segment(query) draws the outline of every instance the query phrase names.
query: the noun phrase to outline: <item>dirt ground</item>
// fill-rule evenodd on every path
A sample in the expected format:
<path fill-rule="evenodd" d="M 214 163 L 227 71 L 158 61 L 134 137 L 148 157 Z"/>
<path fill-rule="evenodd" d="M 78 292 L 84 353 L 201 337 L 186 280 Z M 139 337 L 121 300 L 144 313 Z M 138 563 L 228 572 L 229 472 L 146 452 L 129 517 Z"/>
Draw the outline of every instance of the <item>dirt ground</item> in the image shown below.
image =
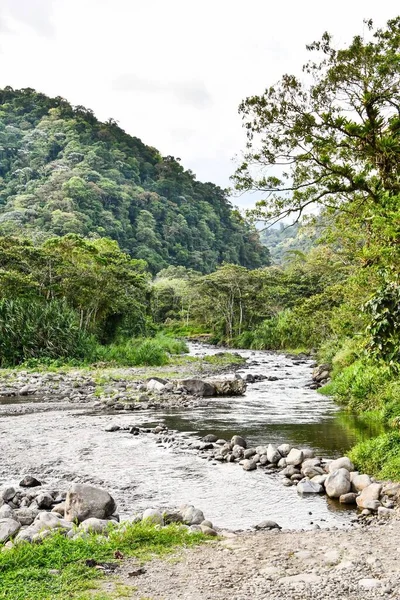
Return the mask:
<path fill-rule="evenodd" d="M 373 598 L 400 599 L 400 520 L 390 521 L 346 531 L 260 532 L 235 535 L 229 533 L 222 540 L 192 549 L 183 550 L 166 560 L 155 560 L 145 565 L 146 573 L 135 576 L 128 576 L 137 566 L 128 561 L 123 563 L 117 575 L 104 586 L 106 590 L 112 591 L 117 581 L 132 587 L 132 600 L 337 600 L 357 600 Z"/>

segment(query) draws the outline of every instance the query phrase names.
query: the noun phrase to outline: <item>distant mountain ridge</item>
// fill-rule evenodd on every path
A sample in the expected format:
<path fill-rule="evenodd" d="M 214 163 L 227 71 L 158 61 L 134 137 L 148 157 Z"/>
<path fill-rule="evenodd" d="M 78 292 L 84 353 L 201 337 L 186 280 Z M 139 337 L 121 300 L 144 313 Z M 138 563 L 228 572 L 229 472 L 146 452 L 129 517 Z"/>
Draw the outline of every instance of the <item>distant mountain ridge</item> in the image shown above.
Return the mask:
<path fill-rule="evenodd" d="M 269 264 L 269 252 L 260 242 L 258 234 L 230 204 L 225 191 L 211 183 L 201 183 L 172 156 L 162 157 L 158 151 L 124 132 L 115 121 L 99 122 L 92 111 L 82 106 L 73 107 L 62 97 L 50 98 L 29 88 L 16 91 L 8 87 L 0 91 L 0 235 L 26 235 L 38 241 L 50 236 L 75 233 L 87 236 L 105 236 L 117 240 L 121 248 L 136 258 L 146 259 L 153 273 L 169 265 L 181 265 L 203 272 L 210 272 L 223 262 L 240 264 L 249 268 L 256 268 Z"/>

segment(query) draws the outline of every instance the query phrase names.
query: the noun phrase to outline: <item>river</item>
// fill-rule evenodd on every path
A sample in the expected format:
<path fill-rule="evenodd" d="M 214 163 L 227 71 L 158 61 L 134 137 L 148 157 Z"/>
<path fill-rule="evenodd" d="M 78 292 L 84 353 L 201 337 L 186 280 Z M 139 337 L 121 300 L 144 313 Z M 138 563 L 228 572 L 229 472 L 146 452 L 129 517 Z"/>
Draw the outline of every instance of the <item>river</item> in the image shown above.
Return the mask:
<path fill-rule="evenodd" d="M 300 497 L 294 488 L 283 487 L 280 475 L 266 475 L 263 469 L 246 473 L 236 464 L 212 464 L 192 452 L 159 447 L 151 435 L 133 436 L 126 432 L 105 433 L 104 429 L 111 422 L 124 426 L 162 423 L 184 434 L 203 435 L 210 432 L 228 440 L 234 433 L 244 436 L 250 445 L 289 443 L 295 446 L 313 448 L 318 456 L 333 457 L 343 454 L 362 435 L 369 435 L 354 418 L 342 414 L 332 400 L 306 387 L 311 378 L 312 362 L 270 352 L 239 350 L 249 360 L 239 372 L 243 376 L 249 373 L 265 375 L 273 379 L 250 384 L 244 397 L 206 399 L 199 407 L 192 409 L 124 413 L 112 416 L 52 403 L 48 410 L 10 416 L 0 413 L 0 437 L 2 452 L 0 467 L 0 483 L 17 483 L 23 474 L 32 473 L 42 479 L 47 487 L 65 489 L 71 481 L 89 482 L 105 487 L 115 496 L 122 518 L 148 507 L 172 507 L 187 503 L 195 504 L 217 526 L 232 529 L 248 529 L 264 519 L 274 519 L 284 528 L 297 529 L 332 526 L 346 527 L 355 510 L 344 508 L 322 496 Z M 222 350 L 192 343 L 191 354 L 211 354 Z M 19 400 L 7 398 L 8 403 Z"/>

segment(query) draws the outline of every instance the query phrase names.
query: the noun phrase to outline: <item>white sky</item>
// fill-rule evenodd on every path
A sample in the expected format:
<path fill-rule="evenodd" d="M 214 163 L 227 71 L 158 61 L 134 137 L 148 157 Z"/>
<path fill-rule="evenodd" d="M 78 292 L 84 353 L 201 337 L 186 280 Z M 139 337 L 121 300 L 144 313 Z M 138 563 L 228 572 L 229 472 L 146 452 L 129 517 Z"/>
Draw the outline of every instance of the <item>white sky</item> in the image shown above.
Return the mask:
<path fill-rule="evenodd" d="M 278 2 L 267 0 L 112 0 L 0 0 L 0 86 L 32 87 L 49 95 L 61 95 L 74 104 L 81 104 L 94 110 L 99 119 L 114 118 L 129 133 L 158 148 L 162 154 L 180 157 L 184 166 L 192 169 L 200 180 L 210 180 L 226 188 L 234 168 L 233 158 L 244 147 L 245 137 L 237 110 L 242 98 L 261 92 L 287 72 L 298 72 L 306 57 L 305 44 L 317 39 L 327 29 L 341 46 L 363 30 L 363 18 L 372 18 L 378 26 L 400 13 L 400 5 L 394 0 L 338 0 L 329 3 L 315 0 L 289 0 Z M 233 201 L 240 206 L 251 205 L 255 197 L 247 196 Z"/>

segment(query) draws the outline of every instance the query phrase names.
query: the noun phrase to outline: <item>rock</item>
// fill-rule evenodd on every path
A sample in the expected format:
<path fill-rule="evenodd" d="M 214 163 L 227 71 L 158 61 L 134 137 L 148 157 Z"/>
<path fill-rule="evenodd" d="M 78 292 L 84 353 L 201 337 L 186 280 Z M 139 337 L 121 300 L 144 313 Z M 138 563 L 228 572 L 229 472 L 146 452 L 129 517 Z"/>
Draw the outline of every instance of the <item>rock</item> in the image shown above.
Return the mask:
<path fill-rule="evenodd" d="M 298 483 L 297 488 L 298 493 L 303 494 L 318 494 L 323 492 L 323 487 L 319 484 L 310 480 L 307 478 L 304 479 Z"/>
<path fill-rule="evenodd" d="M 390 518 L 391 517 L 395 514 L 395 510 L 390 508 L 382 507 L 384 506 L 379 506 L 378 509 L 378 517 L 386 518 Z"/>
<path fill-rule="evenodd" d="M 349 493 L 343 494 L 339 497 L 339 502 L 342 504 L 356 504 L 357 494 L 358 493 L 354 493 L 350 492 Z"/>
<path fill-rule="evenodd" d="M 39 481 L 34 477 L 30 475 L 26 475 L 19 483 L 20 487 L 24 487 L 28 488 L 40 486 L 42 485 L 40 481 Z"/>
<path fill-rule="evenodd" d="M 277 465 L 279 468 L 284 469 L 287 465 L 287 463 L 286 458 L 282 457 L 279 461 Z"/>
<path fill-rule="evenodd" d="M 252 448 L 250 448 L 245 450 L 243 455 L 245 459 L 249 459 L 253 457 L 257 454 L 256 449 Z"/>
<path fill-rule="evenodd" d="M 212 434 L 208 434 L 202 438 L 202 441 L 206 443 L 216 443 L 218 442 L 218 438 L 217 436 Z"/>
<path fill-rule="evenodd" d="M 65 502 L 61 502 L 53 507 L 52 512 L 56 513 L 62 516 L 63 518 L 65 515 L 65 506 L 66 506 Z"/>
<path fill-rule="evenodd" d="M 312 478 L 312 481 L 319 484 L 323 486 L 325 485 L 325 482 L 328 476 L 329 475 L 325 474 L 323 475 L 319 475 Z"/>
<path fill-rule="evenodd" d="M 256 470 L 257 468 L 257 463 L 253 460 L 249 459 L 251 460 L 244 460 L 242 466 L 243 470 L 248 471 Z"/>
<path fill-rule="evenodd" d="M 202 511 L 192 506 L 189 506 L 183 513 L 183 521 L 185 524 L 192 525 L 200 525 L 205 519 L 204 515 Z"/>
<path fill-rule="evenodd" d="M 237 444 L 233 447 L 232 452 L 233 457 L 239 459 L 243 457 L 245 452 L 243 447 Z"/>
<path fill-rule="evenodd" d="M 14 511 L 8 504 L 4 504 L 4 505 L 0 507 L 0 519 L 14 519 Z"/>
<path fill-rule="evenodd" d="M 245 449 L 247 449 L 247 444 L 246 440 L 242 437 L 238 435 L 234 435 L 231 440 L 231 444 L 233 448 L 236 445 L 240 446 Z"/>
<path fill-rule="evenodd" d="M 207 520 L 205 520 L 199 525 L 208 527 L 212 529 L 213 529 L 213 525 L 211 521 Z"/>
<path fill-rule="evenodd" d="M 54 500 L 52 496 L 48 493 L 44 493 L 39 495 L 36 497 L 36 502 L 39 509 L 47 509 L 51 507 L 54 503 Z"/>
<path fill-rule="evenodd" d="M 260 455 L 260 456 L 267 455 L 268 450 L 266 446 L 257 446 L 256 449 L 256 453 Z"/>
<path fill-rule="evenodd" d="M 314 458 L 314 452 L 312 449 L 306 448 L 302 448 L 302 449 L 304 460 L 310 460 Z"/>
<path fill-rule="evenodd" d="M 228 375 L 217 377 L 219 378 L 209 378 L 206 382 L 214 387 L 216 395 L 229 396 L 243 395 L 246 390 L 246 383 L 241 377 L 236 374 L 234 375 L 228 374 Z"/>
<path fill-rule="evenodd" d="M 118 425 L 114 424 L 110 424 L 103 430 L 106 432 L 113 432 L 118 431 L 122 428 Z"/>
<path fill-rule="evenodd" d="M 0 543 L 6 542 L 18 532 L 21 527 L 20 523 L 14 519 L 6 518 L 2 518 L 4 519 L 0 519 Z"/>
<path fill-rule="evenodd" d="M 372 482 L 369 476 L 370 475 L 362 474 L 357 474 L 351 478 L 351 482 L 353 490 L 356 492 L 360 492 L 371 484 Z"/>
<path fill-rule="evenodd" d="M 303 462 L 304 458 L 303 452 L 301 450 L 294 448 L 292 448 L 286 458 L 287 465 L 291 465 L 296 466 L 300 465 Z"/>
<path fill-rule="evenodd" d="M 65 518 L 69 521 L 76 521 L 81 522 L 92 517 L 100 519 L 105 519 L 111 516 L 116 510 L 116 505 L 114 500 L 110 494 L 104 490 L 85 484 L 73 484 L 67 493 L 65 508 Z"/>
<path fill-rule="evenodd" d="M 14 497 L 16 493 L 16 492 L 15 488 L 11 487 L 9 487 L 0 491 L 0 497 L 4 502 L 8 502 L 12 500 Z"/>
<path fill-rule="evenodd" d="M 37 510 L 35 510 L 28 508 L 21 508 L 14 511 L 15 519 L 19 521 L 22 526 L 27 526 L 31 525 L 34 521 L 37 515 Z"/>
<path fill-rule="evenodd" d="M 277 464 L 282 457 L 278 450 L 277 449 L 275 445 L 269 444 L 267 450 L 267 458 L 269 462 L 273 464 Z"/>
<path fill-rule="evenodd" d="M 357 506 L 362 509 L 377 510 L 380 505 L 379 499 L 382 488 L 382 485 L 377 483 L 373 483 L 361 490 L 361 494 L 357 498 Z"/>
<path fill-rule="evenodd" d="M 299 474 L 299 470 L 295 467 L 292 465 L 287 465 L 281 472 L 281 474 L 289 478 L 296 474 Z"/>
<path fill-rule="evenodd" d="M 287 457 L 290 452 L 291 448 L 292 447 L 288 444 L 280 444 L 277 449 L 281 456 L 283 457 Z"/>
<path fill-rule="evenodd" d="M 143 514 L 142 519 L 143 522 L 148 522 L 154 524 L 160 525 L 164 525 L 164 521 L 163 516 L 160 510 L 154 509 L 146 509 Z"/>
<path fill-rule="evenodd" d="M 147 391 L 154 391 L 159 392 L 163 390 L 164 390 L 165 384 L 162 383 L 156 379 L 150 379 L 147 383 L 146 387 Z"/>
<path fill-rule="evenodd" d="M 322 468 L 318 467 L 306 467 L 305 469 L 303 465 L 301 471 L 304 476 L 310 479 L 311 479 L 317 476 L 324 475 L 324 472 Z"/>
<path fill-rule="evenodd" d="M 71 522 L 61 518 L 54 513 L 45 512 L 41 512 L 37 516 L 33 525 L 38 531 L 57 529 L 63 529 L 68 530 L 72 529 L 73 525 Z"/>
<path fill-rule="evenodd" d="M 277 529 L 281 529 L 281 526 L 272 520 L 264 520 L 255 526 L 256 531 L 257 530 L 266 530 Z"/>
<path fill-rule="evenodd" d="M 339 469 L 334 471 L 329 474 L 325 482 L 325 487 L 327 495 L 332 498 L 338 498 L 343 495 L 349 493 L 351 488 L 350 475 L 348 470 L 344 468 Z"/>
<path fill-rule="evenodd" d="M 88 532 L 98 534 L 103 534 L 107 532 L 111 526 L 116 526 L 114 521 L 105 520 L 94 518 L 90 518 L 80 523 L 79 529 Z"/>
<path fill-rule="evenodd" d="M 341 457 L 341 458 L 334 460 L 330 462 L 328 467 L 329 473 L 331 473 L 340 469 L 345 469 L 350 472 L 355 470 L 354 469 L 354 465 L 353 464 L 348 457 Z"/>
<path fill-rule="evenodd" d="M 163 512 L 163 517 L 165 524 L 176 523 L 182 523 L 183 521 L 183 516 L 181 512 L 174 510 L 167 510 Z"/>
<path fill-rule="evenodd" d="M 400 497 L 400 483 L 389 483 L 385 484 L 382 490 L 382 493 L 390 498 L 396 498 Z"/>
<path fill-rule="evenodd" d="M 186 379 L 178 381 L 178 385 L 186 390 L 189 394 L 197 396 L 205 397 L 216 396 L 216 390 L 214 386 L 210 383 L 200 379 Z"/>
<path fill-rule="evenodd" d="M 218 535 L 216 531 L 213 528 L 206 525 L 200 525 L 200 529 L 203 534 L 214 537 Z"/>

